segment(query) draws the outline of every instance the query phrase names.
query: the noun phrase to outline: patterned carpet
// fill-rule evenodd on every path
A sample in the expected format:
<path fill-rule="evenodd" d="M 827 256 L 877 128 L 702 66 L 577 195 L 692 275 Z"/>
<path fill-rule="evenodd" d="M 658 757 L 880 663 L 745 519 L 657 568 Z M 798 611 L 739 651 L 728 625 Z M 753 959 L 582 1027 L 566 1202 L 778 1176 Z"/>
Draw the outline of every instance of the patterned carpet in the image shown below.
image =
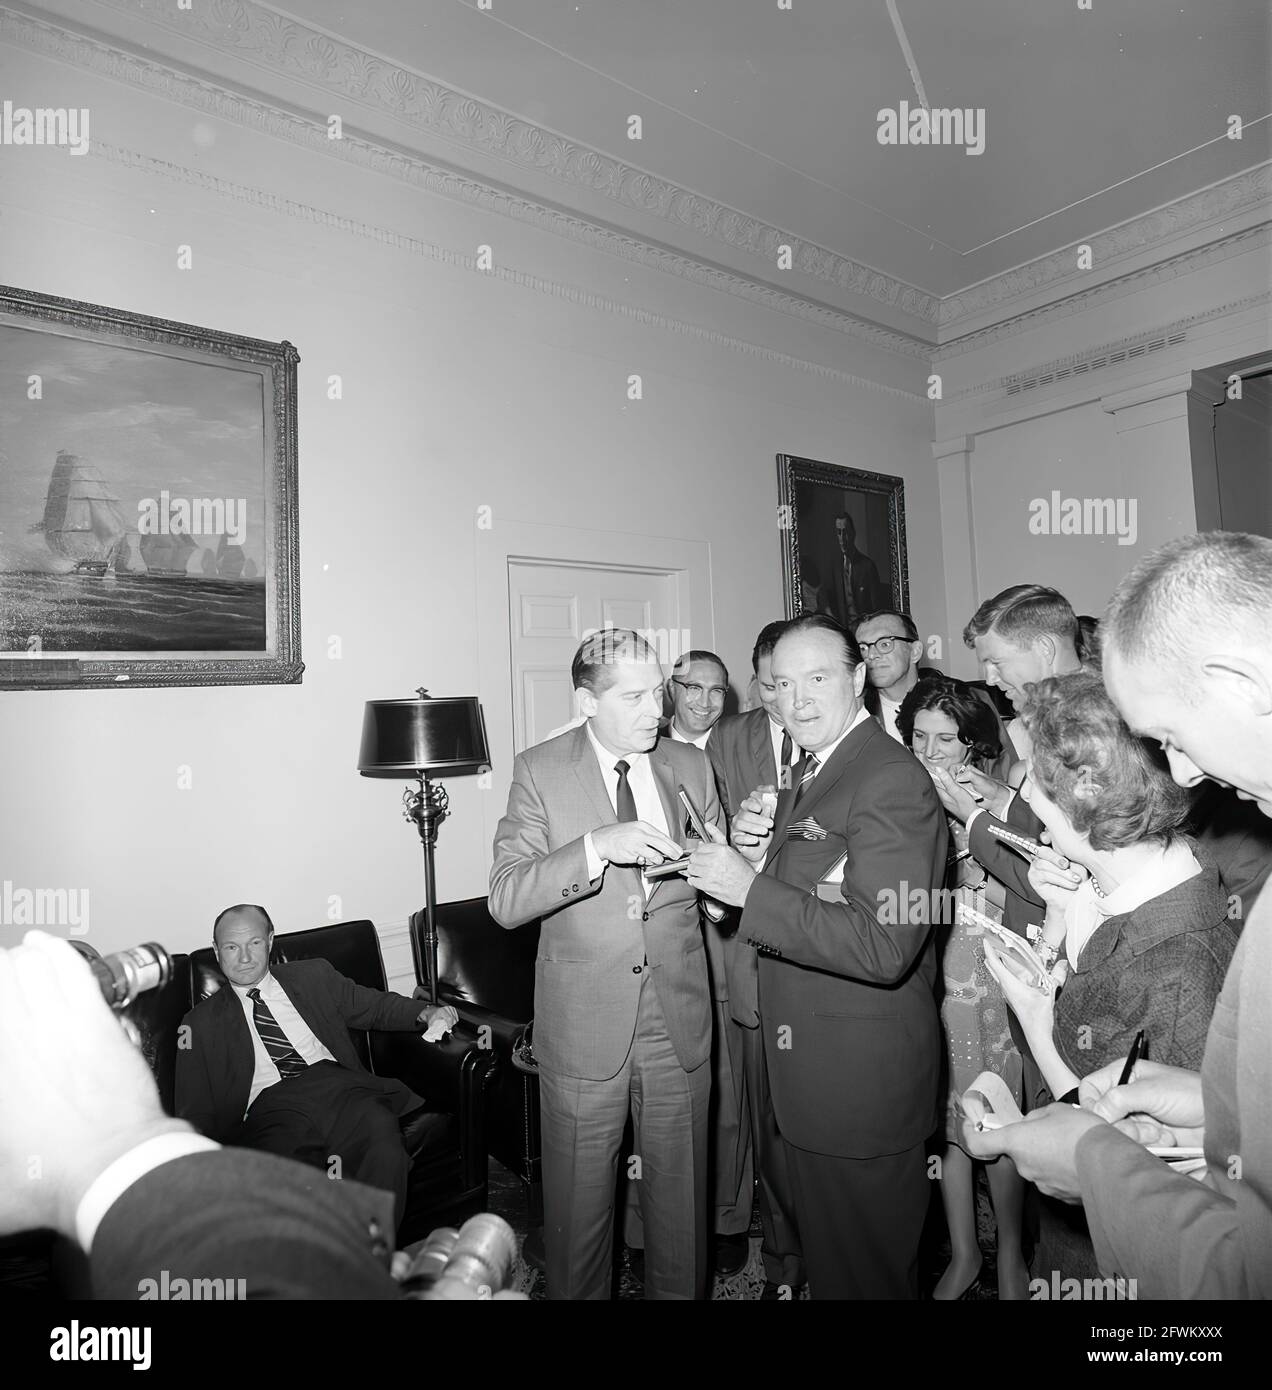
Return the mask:
<path fill-rule="evenodd" d="M 715 1278 L 711 1295 L 713 1301 L 760 1300 L 765 1282 L 760 1250 L 762 1235 L 757 1212 L 753 1214 L 750 1238 L 750 1259 L 741 1271 L 728 1279 Z M 922 1294 L 927 1298 L 949 1261 L 949 1247 L 939 1194 L 935 1189 L 920 1254 L 920 1285 Z M 493 1159 L 490 1165 L 490 1188 L 489 1209 L 504 1217 L 514 1227 L 521 1248 L 530 1227 L 525 1199 L 519 1181 Z M 978 1174 L 977 1201 L 978 1236 L 985 1257 L 977 1288 L 969 1301 L 996 1301 L 995 1225 L 983 1171 Z M 627 1251 L 619 1244 L 616 1262 L 616 1297 L 624 1302 L 644 1299 L 644 1287 L 632 1272 Z M 546 1299 L 545 1276 L 519 1256 L 509 1286 L 537 1301 Z M 796 1295 L 801 1299 L 809 1298 L 806 1287 Z"/>

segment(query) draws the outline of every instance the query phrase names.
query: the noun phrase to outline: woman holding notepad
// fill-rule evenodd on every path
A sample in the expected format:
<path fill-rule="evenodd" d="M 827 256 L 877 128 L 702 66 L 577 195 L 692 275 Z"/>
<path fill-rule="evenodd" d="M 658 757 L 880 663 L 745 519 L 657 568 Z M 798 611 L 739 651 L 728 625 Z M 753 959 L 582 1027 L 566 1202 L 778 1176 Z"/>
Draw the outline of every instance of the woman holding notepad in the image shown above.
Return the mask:
<path fill-rule="evenodd" d="M 949 910 L 942 915 L 949 929 L 941 943 L 942 992 L 941 1017 L 947 1055 L 950 1100 L 941 1165 L 941 1190 L 951 1242 L 951 1259 L 932 1295 L 940 1301 L 975 1297 L 983 1257 L 977 1239 L 974 1160 L 963 1150 L 958 1097 L 986 1069 L 1000 1076 L 1018 1103 L 1022 1085 L 1022 1060 L 1011 1038 L 1004 998 L 981 949 L 985 929 Z M 952 774 L 960 767 L 990 768 L 1001 752 L 998 721 L 992 709 L 960 681 L 926 675 L 908 693 L 897 714 L 897 732 L 931 775 Z M 997 1162 L 987 1169 L 997 1228 L 997 1278 L 999 1298 L 1026 1299 L 1029 1277 L 1021 1245 L 1024 1184 L 1011 1162 Z M 1002 886 L 971 856 L 965 826 L 950 815 L 949 861 L 945 888 L 957 904 L 965 904 L 999 922 L 1003 901 Z"/>
<path fill-rule="evenodd" d="M 1035 947 L 1060 988 L 1039 990 L 1023 983 L 990 941 L 984 947 L 989 966 L 1022 1025 L 1049 1092 L 1029 1099 L 1038 1104 L 1073 1099 L 1082 1077 L 1128 1054 L 1139 1032 L 1145 1035 L 1141 1054 L 1164 1065 L 1199 1069 L 1213 1010 L 1237 937 L 1227 915 L 1227 896 L 1217 870 L 1181 832 L 1193 796 L 1173 782 L 1163 757 L 1125 726 L 1098 675 L 1082 672 L 1045 679 L 1033 687 L 1021 713 L 1032 743 L 1023 795 L 1045 827 L 1042 839 L 1071 861 L 1079 877 L 1035 858 L 1028 877 L 1048 908 Z M 1035 1276 L 1092 1277 L 1098 1273 L 1080 1209 L 1044 1198 L 1041 1238 L 1032 1269 Z"/>

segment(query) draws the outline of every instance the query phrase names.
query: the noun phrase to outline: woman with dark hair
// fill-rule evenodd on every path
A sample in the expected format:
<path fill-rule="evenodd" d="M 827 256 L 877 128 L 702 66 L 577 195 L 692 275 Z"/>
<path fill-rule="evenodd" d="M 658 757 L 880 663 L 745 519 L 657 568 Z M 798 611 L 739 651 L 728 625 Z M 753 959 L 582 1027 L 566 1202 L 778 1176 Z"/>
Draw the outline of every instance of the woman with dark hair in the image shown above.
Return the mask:
<path fill-rule="evenodd" d="M 974 1162 L 963 1148 L 958 1099 L 978 1075 L 988 1069 L 1000 1075 L 1018 1100 L 1022 1083 L 1022 1060 L 1011 1039 L 1003 993 L 990 973 L 982 950 L 983 928 L 961 921 L 953 909 L 943 914 L 948 934 L 941 957 L 944 988 L 941 1013 L 947 1051 L 949 1090 L 944 1151 L 941 1158 L 941 1190 L 951 1242 L 951 1260 L 932 1294 L 938 1300 L 973 1298 L 983 1259 L 977 1236 Z M 992 709 L 961 682 L 933 675 L 922 677 L 903 700 L 897 718 L 897 732 L 928 770 L 955 776 L 963 766 L 985 770 L 1001 753 L 998 721 Z M 999 1298 L 1027 1298 L 1028 1272 L 1022 1252 L 1021 1231 L 1024 1186 L 1013 1164 L 1001 1160 L 986 1168 L 997 1222 Z M 1000 921 L 1003 890 L 970 855 L 965 827 L 950 816 L 950 859 L 946 882 L 955 906 L 961 901 Z"/>
<path fill-rule="evenodd" d="M 1028 878 L 1048 906 L 1038 947 L 1060 987 L 1059 992 L 1034 990 L 1010 972 L 989 942 L 984 946 L 995 976 L 1019 1019 L 1048 1091 L 1036 1100 L 1075 1099 L 1080 1078 L 1128 1054 L 1138 1031 L 1145 1033 L 1141 1055 L 1168 1066 L 1199 1070 L 1212 1014 L 1237 937 L 1228 917 L 1227 895 L 1214 864 L 1197 858 L 1195 843 L 1180 833 L 1191 808 L 1192 794 L 1173 781 L 1164 760 L 1126 727 L 1097 674 L 1082 672 L 1042 680 L 1033 686 L 1022 712 L 1033 743 L 1022 793 L 1045 827 L 1041 837 L 1073 865 L 1068 871 L 1035 859 Z M 1042 1232 L 1034 1272 L 1082 1278 L 1099 1274 L 1080 1209 L 1044 1198 Z"/>

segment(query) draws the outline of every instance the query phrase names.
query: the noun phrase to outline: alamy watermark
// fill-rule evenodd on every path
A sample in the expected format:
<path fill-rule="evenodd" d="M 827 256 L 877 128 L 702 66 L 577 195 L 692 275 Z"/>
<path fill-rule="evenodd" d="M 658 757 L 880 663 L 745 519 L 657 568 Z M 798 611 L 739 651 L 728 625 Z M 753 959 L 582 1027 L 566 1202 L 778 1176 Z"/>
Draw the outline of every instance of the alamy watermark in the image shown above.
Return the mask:
<path fill-rule="evenodd" d="M 882 108 L 877 113 L 878 128 L 876 134 L 877 142 L 882 145 L 963 145 L 965 155 L 976 156 L 985 150 L 986 113 L 984 108 L 926 108 L 920 105 L 913 108 L 904 99 L 898 109 Z"/>
<path fill-rule="evenodd" d="M 1049 1279 L 1038 1277 L 1031 1279 L 1029 1285 L 1030 1299 L 1037 1300 L 1073 1301 L 1108 1300 L 1138 1300 L 1136 1278 L 1127 1279 L 1123 1277 L 1091 1278 L 1062 1277 L 1059 1270 L 1051 1270 Z"/>
<path fill-rule="evenodd" d="M 18 106 L 6 99 L 0 109 L 0 144 L 12 146 L 21 145 L 54 145 L 67 147 L 71 155 L 81 156 L 89 152 L 89 135 L 90 117 L 88 108 L 33 108 Z"/>
<path fill-rule="evenodd" d="M 1119 545 L 1134 545 L 1137 537 L 1137 498 L 1063 498 L 1059 490 L 1053 490 L 1049 498 L 1034 498 L 1029 504 L 1029 533 L 1037 535 L 1117 535 Z"/>
<path fill-rule="evenodd" d="M 15 885 L 7 879 L 0 883 L 0 926 L 31 927 L 63 927 L 72 936 L 86 936 L 89 930 L 89 889 L 27 888 Z"/>

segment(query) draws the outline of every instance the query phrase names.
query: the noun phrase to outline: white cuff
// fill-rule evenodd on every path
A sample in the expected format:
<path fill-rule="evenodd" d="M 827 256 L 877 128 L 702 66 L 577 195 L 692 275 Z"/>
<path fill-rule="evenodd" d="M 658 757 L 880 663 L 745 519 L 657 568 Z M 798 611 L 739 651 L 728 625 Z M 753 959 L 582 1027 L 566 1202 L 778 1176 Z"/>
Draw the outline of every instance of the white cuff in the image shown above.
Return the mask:
<path fill-rule="evenodd" d="M 594 847 L 592 832 L 587 832 L 584 837 L 584 845 L 587 871 L 589 882 L 594 882 L 602 876 L 604 871 L 604 864 Z"/>
<path fill-rule="evenodd" d="M 76 1235 L 78 1242 L 86 1254 L 91 1253 L 92 1241 L 101 1222 L 110 1208 L 128 1188 L 152 1170 L 168 1162 L 193 1153 L 217 1150 L 220 1145 L 193 1131 L 168 1131 L 143 1142 L 119 1157 L 105 1168 L 90 1185 L 79 1203 L 76 1214 Z"/>
<path fill-rule="evenodd" d="M 978 816 L 982 814 L 987 814 L 986 807 L 977 807 L 971 814 L 965 823 L 965 830 L 970 834 L 972 826 Z"/>

